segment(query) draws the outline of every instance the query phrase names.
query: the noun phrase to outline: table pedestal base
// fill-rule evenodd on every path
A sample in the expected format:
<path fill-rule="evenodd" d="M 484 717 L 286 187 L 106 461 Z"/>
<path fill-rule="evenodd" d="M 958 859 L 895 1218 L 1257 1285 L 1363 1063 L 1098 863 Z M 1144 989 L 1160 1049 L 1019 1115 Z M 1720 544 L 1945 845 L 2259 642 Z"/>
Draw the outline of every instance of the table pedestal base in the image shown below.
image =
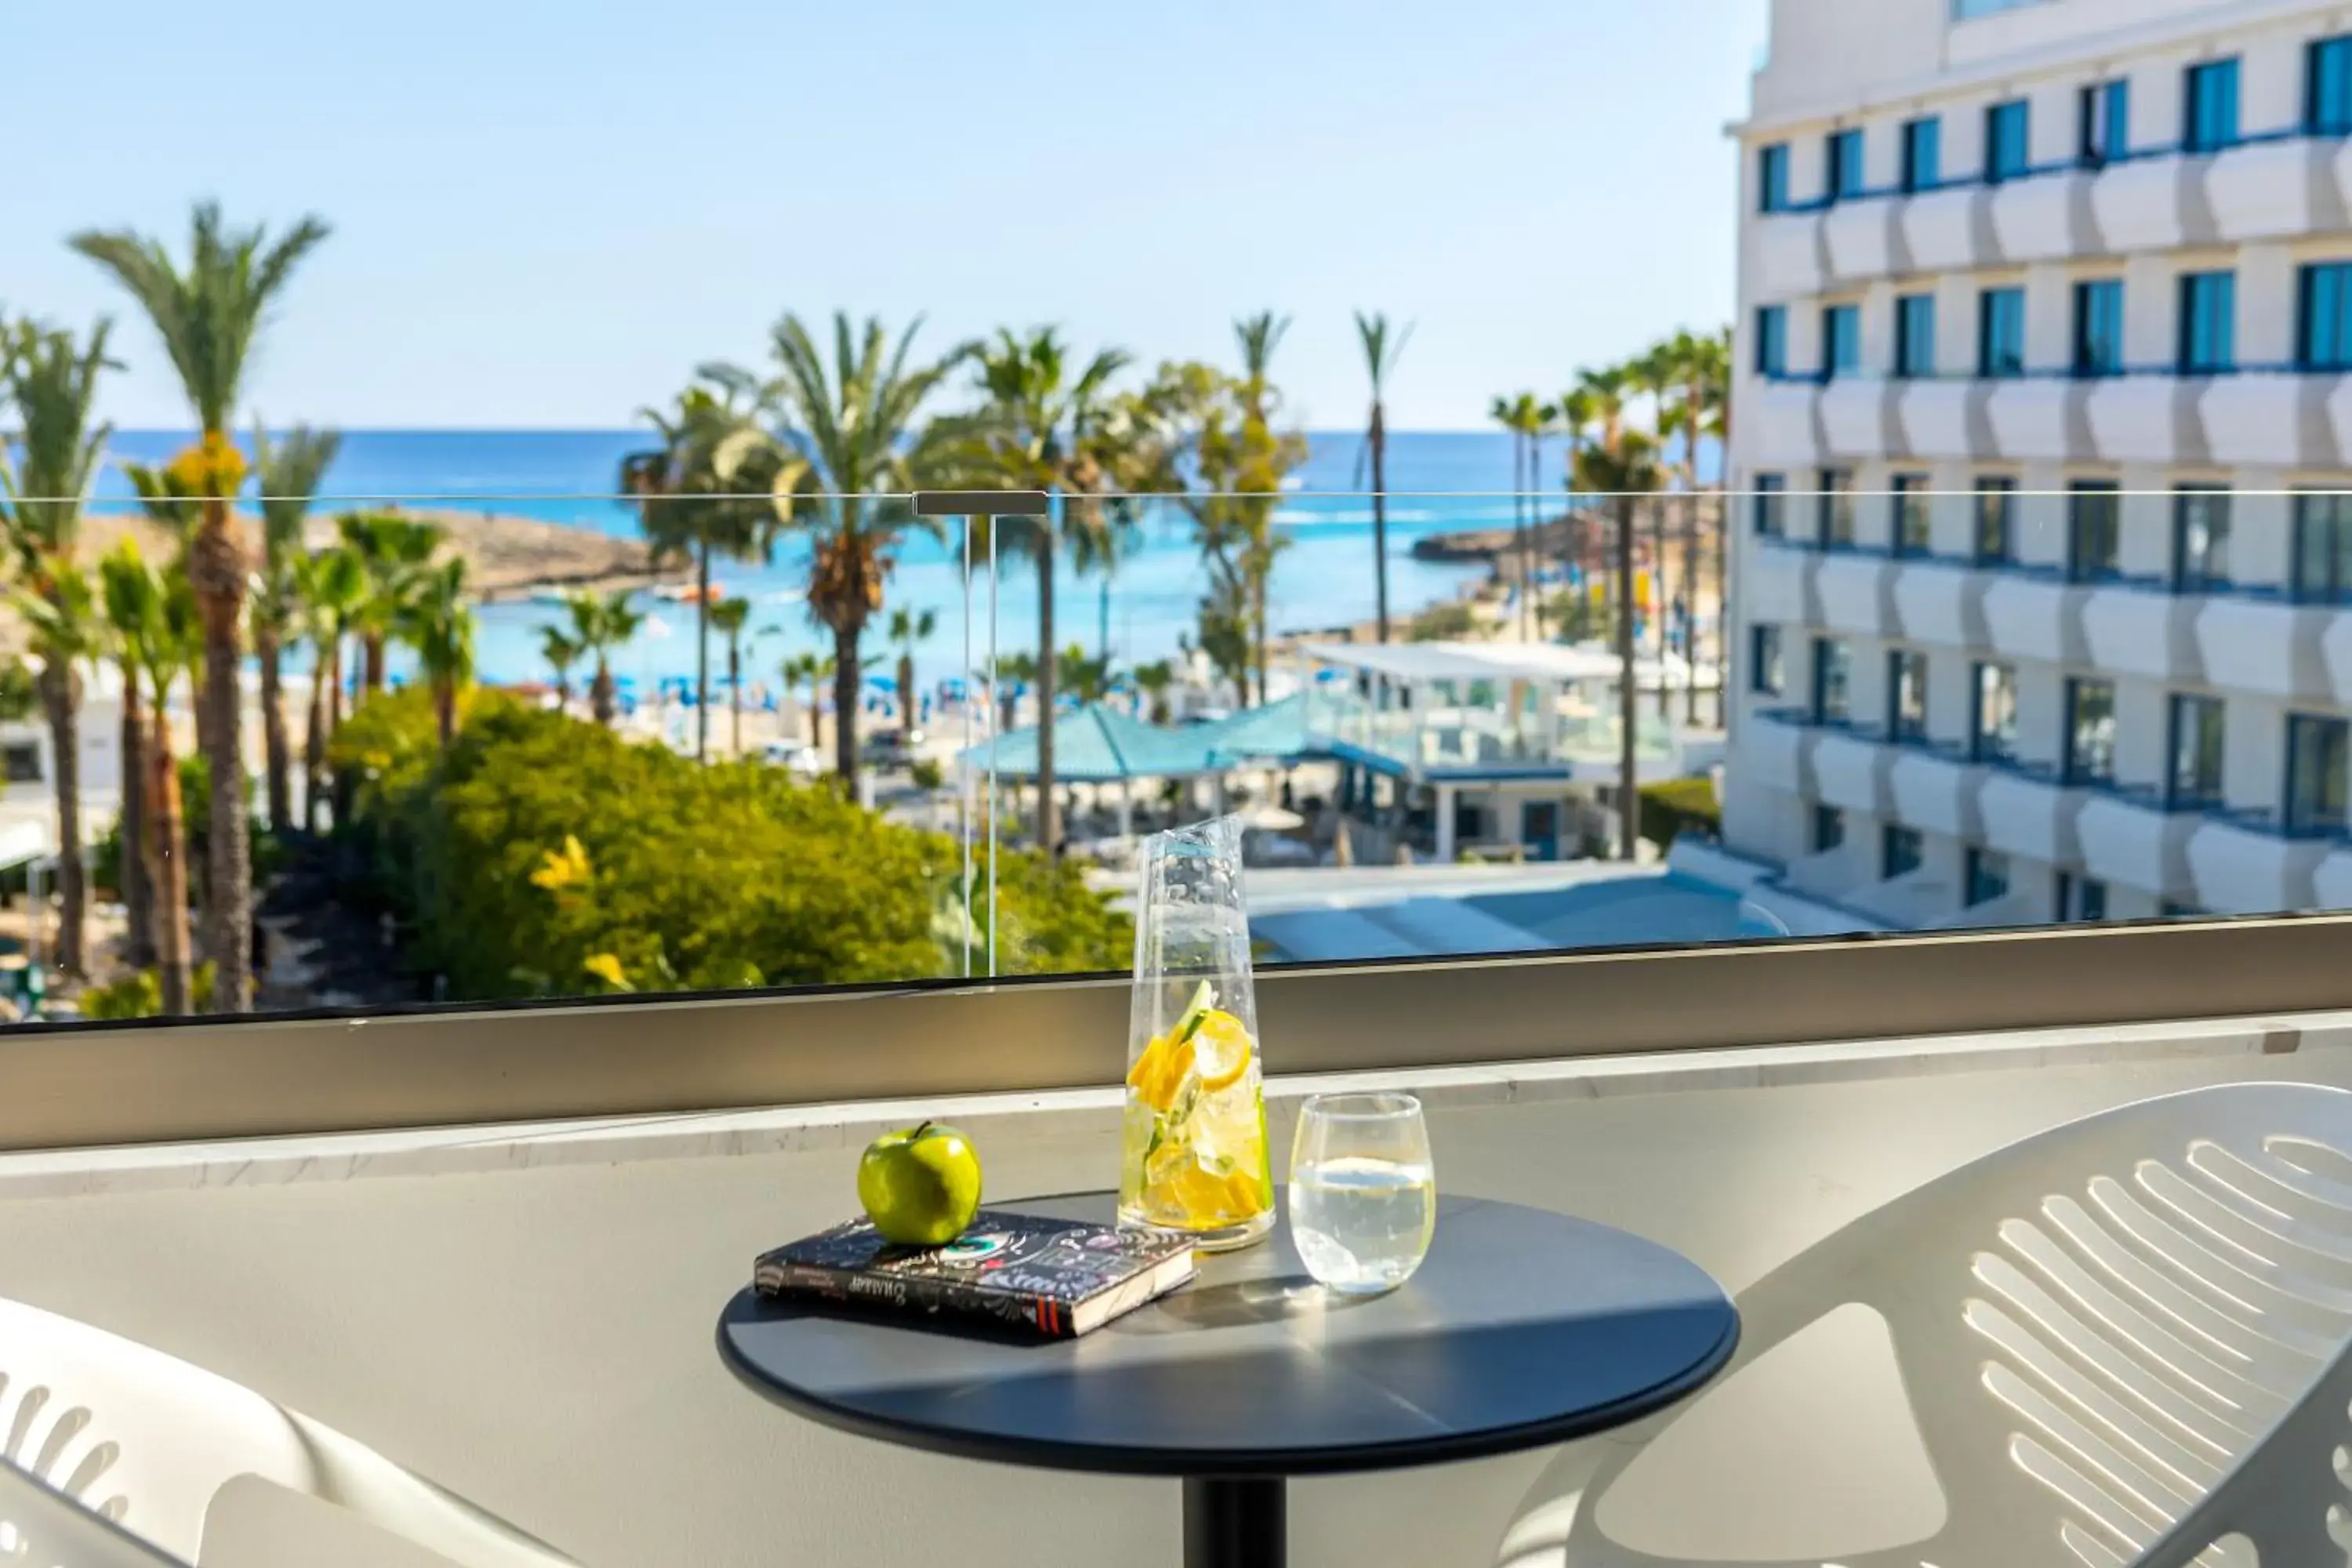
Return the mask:
<path fill-rule="evenodd" d="M 1286 1513 L 1285 1482 L 1279 1479 L 1187 1479 L 1183 1483 L 1184 1568 L 1284 1568 L 1286 1557 Z"/>

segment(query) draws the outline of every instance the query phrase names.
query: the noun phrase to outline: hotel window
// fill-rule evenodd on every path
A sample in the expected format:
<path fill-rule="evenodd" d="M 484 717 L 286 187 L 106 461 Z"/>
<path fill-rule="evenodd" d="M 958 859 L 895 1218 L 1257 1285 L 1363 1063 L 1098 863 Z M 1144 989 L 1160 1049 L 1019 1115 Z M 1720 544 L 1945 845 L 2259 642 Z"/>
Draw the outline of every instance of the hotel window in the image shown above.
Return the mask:
<path fill-rule="evenodd" d="M 2297 336 L 2299 367 L 2306 371 L 2331 372 L 2352 369 L 2352 261 L 2305 266 L 2300 271 Z"/>
<path fill-rule="evenodd" d="M 1899 297 L 1895 303 L 1896 346 L 1895 373 L 1898 377 L 1915 379 L 1932 378 L 1936 373 L 1936 296 L 1923 293 Z"/>
<path fill-rule="evenodd" d="M 1827 196 L 1831 204 L 1861 196 L 1866 192 L 1864 132 L 1858 128 L 1832 132 L 1826 139 L 1825 153 L 1828 174 Z"/>
<path fill-rule="evenodd" d="M 1965 904 L 1971 908 L 2006 897 L 2010 889 L 2011 871 L 2009 857 L 2000 852 L 1972 847 L 1967 850 L 1965 861 Z"/>
<path fill-rule="evenodd" d="M 1846 834 L 1846 820 L 1844 811 L 1832 806 L 1817 805 L 1812 807 L 1811 841 L 1812 851 L 1817 854 L 1833 851 L 1843 847 Z"/>
<path fill-rule="evenodd" d="M 1787 210 L 1790 205 L 1790 150 L 1786 143 L 1775 143 L 1760 148 L 1759 155 L 1759 209 L 1768 215 Z"/>
<path fill-rule="evenodd" d="M 1893 552 L 1898 556 L 1923 556 L 1930 553 L 1930 522 L 1928 504 L 1927 475 L 1911 473 L 1894 476 L 1891 493 Z"/>
<path fill-rule="evenodd" d="M 1881 848 L 1882 878 L 1891 879 L 1916 870 L 1924 859 L 1924 837 L 1917 828 L 1889 824 L 1883 828 Z"/>
<path fill-rule="evenodd" d="M 2017 675 L 2012 666 L 1984 661 L 1976 665 L 1971 722 L 1971 758 L 1977 762 L 2009 762 L 2015 758 L 2018 721 Z"/>
<path fill-rule="evenodd" d="M 1979 476 L 1976 482 L 1976 522 L 1973 555 L 1979 565 L 2005 565 L 2014 562 L 2014 519 L 2017 482 L 2014 479 L 1999 476 Z"/>
<path fill-rule="evenodd" d="M 1928 671 L 1927 655 L 1920 650 L 1900 649 L 1888 653 L 1888 699 L 1887 729 L 1890 738 L 1898 742 L 1918 742 L 1926 739 Z"/>
<path fill-rule="evenodd" d="M 1787 374 L 1787 310 L 1783 305 L 1759 307 L 1756 315 L 1755 370 L 1759 375 L 1770 379 L 1780 379 Z"/>
<path fill-rule="evenodd" d="M 1984 289 L 1979 298 L 1979 375 L 1987 379 L 2017 377 L 2024 374 L 2025 297 L 2022 288 L 2008 287 Z"/>
<path fill-rule="evenodd" d="M 2072 368 L 2077 376 L 2093 377 L 2119 374 L 2124 369 L 2124 285 L 2121 279 L 2093 279 L 2076 283 L 2074 292 L 2074 323 Z"/>
<path fill-rule="evenodd" d="M 2177 694 L 2171 699 L 2170 727 L 2172 742 L 2167 801 L 2174 808 L 2204 808 L 2219 804 L 2222 798 L 2222 773 L 2225 742 L 2225 705 L 2220 698 Z"/>
<path fill-rule="evenodd" d="M 2231 521 L 2231 495 L 2227 487 L 2216 485 L 2185 485 L 2176 489 L 2174 510 L 2174 585 L 2178 591 L 2193 593 L 2226 590 L 2230 584 L 2229 549 Z"/>
<path fill-rule="evenodd" d="M 2287 826 L 2294 832 L 2329 832 L 2341 830 L 2347 824 L 2347 724 L 2343 719 L 2292 714 L 2288 721 L 2288 763 Z"/>
<path fill-rule="evenodd" d="M 1760 473 L 1754 478 L 1753 526 L 1757 535 L 1771 538 L 1784 537 L 1786 531 L 1786 476 L 1780 473 Z"/>
<path fill-rule="evenodd" d="M 1862 335 L 1859 306 L 1848 303 L 1824 307 L 1822 318 L 1822 380 L 1827 381 L 1859 371 L 1862 363 Z"/>
<path fill-rule="evenodd" d="M 1843 639 L 1816 637 L 1813 644 L 1813 689 L 1812 714 L 1814 721 L 1821 724 L 1843 724 L 1850 719 L 1851 664 L 1851 646 Z"/>
<path fill-rule="evenodd" d="M 2340 492 L 2305 492 L 2295 495 L 2293 575 L 2293 592 L 2298 600 L 2319 603 L 2352 602 L 2352 497 Z"/>
<path fill-rule="evenodd" d="M 1987 110 L 1985 180 L 1990 184 L 2023 176 L 2031 171 L 2029 104 L 2021 99 L 1994 105 Z"/>
<path fill-rule="evenodd" d="M 2060 921 L 2095 921 L 2105 919 L 2107 911 L 2107 888 L 2105 881 L 2060 870 L 2056 877 L 2055 912 Z"/>
<path fill-rule="evenodd" d="M 2113 681 L 2105 679 L 2074 678 L 2066 685 L 2066 723 L 2063 778 L 2070 784 L 2111 783 L 2114 777 L 2116 730 L 2116 689 Z"/>
<path fill-rule="evenodd" d="M 2097 168 L 2125 156 L 2129 145 L 2129 81 L 2119 79 L 2083 88 L 2080 94 L 2078 153 L 2082 163 Z"/>
<path fill-rule="evenodd" d="M 2308 47 L 2306 60 L 2305 129 L 2313 135 L 2352 135 L 2352 37 L 2338 37 L 2315 41 Z"/>
<path fill-rule="evenodd" d="M 2232 58 L 2189 67 L 2186 77 L 2183 150 L 2189 153 L 2210 153 L 2234 144 L 2240 140 L 2239 60 Z"/>
<path fill-rule="evenodd" d="M 1759 695 L 1779 695 L 1784 689 L 1781 627 L 1771 624 L 1758 624 L 1750 627 L 1750 690 Z"/>
<path fill-rule="evenodd" d="M 2073 482 L 2068 489 L 2068 540 L 2067 570 L 2069 580 L 2079 583 L 2113 579 L 2120 571 L 2120 496 L 2115 481 L 2095 480 Z"/>
<path fill-rule="evenodd" d="M 1940 184 L 1940 119 L 1932 117 L 1911 121 L 1903 127 L 1901 188 L 1907 195 L 1935 190 Z"/>
<path fill-rule="evenodd" d="M 2234 368 L 2235 273 L 2225 270 L 2183 274 L 2179 288 L 2180 324 L 2179 348 L 2179 371 L 2183 375 L 2222 374 Z"/>
<path fill-rule="evenodd" d="M 1826 468 L 1820 470 L 1816 540 L 1818 545 L 1825 549 L 1852 548 L 1857 542 L 1856 509 L 1853 471 L 1845 468 Z"/>

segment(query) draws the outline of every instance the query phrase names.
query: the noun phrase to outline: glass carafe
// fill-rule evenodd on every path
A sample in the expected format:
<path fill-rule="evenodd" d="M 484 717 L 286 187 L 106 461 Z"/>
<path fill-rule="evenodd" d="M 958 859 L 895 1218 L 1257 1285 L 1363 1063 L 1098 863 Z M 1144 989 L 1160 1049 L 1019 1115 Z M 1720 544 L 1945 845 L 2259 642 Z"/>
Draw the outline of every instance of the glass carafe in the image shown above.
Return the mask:
<path fill-rule="evenodd" d="M 1265 1236 L 1276 1215 L 1266 1136 L 1248 923 L 1243 894 L 1242 821 L 1229 816 L 1151 837 L 1142 845 L 1118 1214 L 1121 1224 L 1184 1232 L 1209 1251 L 1242 1247 Z"/>

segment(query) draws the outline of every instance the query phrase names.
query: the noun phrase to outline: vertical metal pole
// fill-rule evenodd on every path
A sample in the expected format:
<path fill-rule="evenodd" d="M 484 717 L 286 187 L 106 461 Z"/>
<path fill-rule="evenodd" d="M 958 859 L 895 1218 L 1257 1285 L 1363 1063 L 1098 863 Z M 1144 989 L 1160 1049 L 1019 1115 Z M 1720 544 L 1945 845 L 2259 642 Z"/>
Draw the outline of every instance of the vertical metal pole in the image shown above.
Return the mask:
<path fill-rule="evenodd" d="M 971 927 L 972 868 L 971 806 L 974 785 L 970 759 L 973 753 L 974 737 L 971 699 L 976 681 L 971 655 L 972 606 L 971 596 L 971 520 L 968 515 L 961 520 L 962 659 L 960 672 L 964 688 L 962 765 L 959 771 L 959 833 L 961 860 L 961 888 L 962 975 L 971 978 L 972 955 Z M 991 757 L 993 761 L 994 742 L 992 739 Z"/>
<path fill-rule="evenodd" d="M 1001 814 L 998 800 L 998 746 L 992 745 L 987 778 L 988 837 L 986 876 L 990 914 L 988 931 L 988 974 L 992 978 L 998 974 L 997 862 L 998 819 Z M 998 534 L 993 513 L 989 518 L 990 616 L 988 650 L 990 701 L 995 706 L 998 674 L 998 612 L 999 608 Z"/>
<path fill-rule="evenodd" d="M 1286 1560 L 1286 1498 L 1282 1479 L 1188 1479 L 1183 1482 L 1184 1568 L 1282 1568 Z"/>

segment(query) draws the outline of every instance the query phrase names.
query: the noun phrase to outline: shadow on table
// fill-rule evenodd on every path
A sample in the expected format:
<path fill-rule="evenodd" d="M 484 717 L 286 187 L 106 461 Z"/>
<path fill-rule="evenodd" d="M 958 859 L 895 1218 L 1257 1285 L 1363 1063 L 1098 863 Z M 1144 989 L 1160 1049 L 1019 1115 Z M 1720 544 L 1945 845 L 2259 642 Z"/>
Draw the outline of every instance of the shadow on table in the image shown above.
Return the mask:
<path fill-rule="evenodd" d="M 1121 1317 L 1104 1326 L 1102 1332 L 1154 1335 L 1269 1323 L 1318 1316 L 1362 1305 L 1371 1298 L 1342 1296 L 1328 1290 L 1304 1272 L 1206 1286 L 1193 1285 L 1163 1298 L 1147 1309 Z"/>

